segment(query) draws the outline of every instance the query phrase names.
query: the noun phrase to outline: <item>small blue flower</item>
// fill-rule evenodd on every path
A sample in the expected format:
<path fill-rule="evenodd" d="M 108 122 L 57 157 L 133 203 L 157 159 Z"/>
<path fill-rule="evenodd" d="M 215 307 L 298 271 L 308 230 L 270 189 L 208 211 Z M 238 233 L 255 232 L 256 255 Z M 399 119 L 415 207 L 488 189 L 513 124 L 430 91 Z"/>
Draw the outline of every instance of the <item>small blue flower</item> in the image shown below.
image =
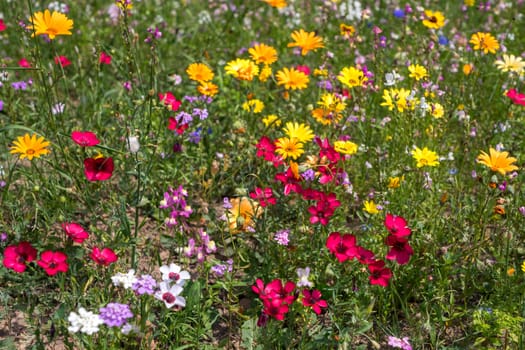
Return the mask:
<path fill-rule="evenodd" d="M 395 9 L 393 13 L 393 15 L 397 18 L 403 18 L 405 17 L 405 13 L 404 10 L 400 9 Z"/>

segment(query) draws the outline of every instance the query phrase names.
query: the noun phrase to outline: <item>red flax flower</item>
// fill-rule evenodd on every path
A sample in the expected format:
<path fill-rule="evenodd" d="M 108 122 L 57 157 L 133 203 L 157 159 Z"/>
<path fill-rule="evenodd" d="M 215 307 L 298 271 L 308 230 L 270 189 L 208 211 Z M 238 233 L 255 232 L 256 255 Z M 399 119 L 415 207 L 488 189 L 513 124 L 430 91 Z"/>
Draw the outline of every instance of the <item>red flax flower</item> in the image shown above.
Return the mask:
<path fill-rule="evenodd" d="M 413 249 L 408 243 L 408 239 L 395 235 L 389 235 L 386 239 L 386 244 L 391 247 L 390 251 L 387 253 L 386 258 L 390 260 L 396 260 L 400 265 L 407 264 L 413 254 Z"/>
<path fill-rule="evenodd" d="M 3 19 L 0 19 L 0 32 L 4 31 L 8 28 L 7 27 L 4 22 Z"/>
<path fill-rule="evenodd" d="M 311 307 L 314 312 L 319 315 L 321 312 L 321 308 L 326 308 L 328 305 L 326 301 L 321 299 L 322 293 L 318 290 L 313 290 L 303 289 L 302 292 L 303 296 L 302 300 L 303 306 L 307 307 Z"/>
<path fill-rule="evenodd" d="M 257 157 L 263 157 L 267 161 L 273 162 L 273 165 L 276 167 L 283 163 L 282 158 L 274 153 L 277 148 L 274 142 L 270 138 L 266 136 L 262 136 L 256 146 L 257 149 L 256 154 Z"/>
<path fill-rule="evenodd" d="M 7 268 L 12 269 L 18 273 L 21 273 L 25 271 L 27 266 L 26 263 L 30 262 L 36 259 L 37 253 L 36 249 L 28 242 L 21 242 L 17 245 L 12 245 L 5 248 L 3 255 L 3 265 Z"/>
<path fill-rule="evenodd" d="M 525 106 L 525 94 L 517 92 L 515 89 L 510 89 L 506 94 L 506 96 L 510 98 L 513 103 L 516 104 L 520 105 Z"/>
<path fill-rule="evenodd" d="M 173 111 L 177 111 L 181 105 L 181 101 L 177 100 L 171 92 L 166 92 L 165 94 L 161 93 L 158 94 L 160 101 L 164 103 L 168 108 L 169 110 Z"/>
<path fill-rule="evenodd" d="M 370 273 L 369 280 L 372 285 L 379 285 L 383 287 L 388 286 L 390 278 L 392 277 L 392 273 L 390 269 L 384 267 L 385 262 L 381 260 L 377 260 L 377 261 L 370 263 L 368 267 Z"/>
<path fill-rule="evenodd" d="M 81 243 L 89 237 L 89 233 L 85 231 L 83 227 L 79 224 L 71 222 L 69 223 L 62 223 L 62 227 L 66 233 L 73 241 L 77 243 Z"/>
<path fill-rule="evenodd" d="M 302 188 L 299 183 L 301 179 L 299 175 L 297 178 L 290 166 L 286 172 L 281 173 L 277 173 L 274 178 L 279 181 L 284 185 L 284 194 L 285 196 L 289 195 L 291 191 L 298 193 L 302 192 Z"/>
<path fill-rule="evenodd" d="M 41 254 L 40 260 L 36 263 L 44 269 L 47 274 L 51 276 L 55 275 L 59 272 L 68 272 L 67 254 L 57 251 L 56 252 L 50 251 L 46 251 Z"/>
<path fill-rule="evenodd" d="M 261 279 L 257 279 L 256 284 L 252 286 L 252 290 L 257 294 L 262 301 L 264 306 L 263 313 L 260 317 L 258 322 L 258 326 L 263 326 L 267 323 L 268 315 L 278 320 L 283 320 L 285 315 L 289 310 L 288 305 L 291 305 L 295 300 L 295 296 L 293 292 L 295 288 L 295 283 L 288 281 L 283 287 L 282 280 L 276 279 L 266 285 L 264 283 Z"/>
<path fill-rule="evenodd" d="M 117 255 L 109 248 L 103 248 L 102 250 L 95 246 L 90 254 L 90 258 L 94 260 L 97 264 L 105 266 L 109 266 L 112 263 L 117 261 L 118 259 Z"/>
<path fill-rule="evenodd" d="M 169 117 L 168 124 L 168 129 L 173 131 L 174 129 L 178 135 L 182 135 L 184 132 L 189 126 L 187 123 L 183 124 L 178 124 L 175 118 L 173 117 Z"/>
<path fill-rule="evenodd" d="M 86 158 L 84 161 L 84 172 L 86 177 L 88 181 L 102 181 L 110 179 L 113 173 L 114 167 L 114 163 L 111 157 L 106 158 L 104 157 L 98 157 L 94 158 Z"/>
<path fill-rule="evenodd" d="M 356 245 L 356 238 L 354 235 L 348 234 L 341 235 L 339 232 L 332 232 L 327 239 L 326 246 L 332 254 L 334 254 L 341 263 L 349 259 L 357 258 L 358 252 L 358 248 Z"/>
<path fill-rule="evenodd" d="M 267 188 L 263 189 L 257 187 L 254 192 L 250 192 L 250 197 L 257 200 L 262 207 L 265 207 L 269 205 L 275 205 L 276 203 L 276 198 L 273 197 L 273 192 L 271 188 Z"/>
<path fill-rule="evenodd" d="M 66 56 L 58 56 L 54 58 L 54 60 L 55 64 L 59 65 L 63 67 L 66 67 L 70 65 L 71 63 L 67 58 Z"/>
<path fill-rule="evenodd" d="M 112 57 L 108 54 L 102 51 L 100 54 L 99 61 L 100 64 L 104 64 L 108 65 L 111 64 Z"/>
<path fill-rule="evenodd" d="M 387 213 L 384 223 L 385 226 L 390 233 L 391 234 L 400 237 L 405 237 L 411 235 L 411 229 L 407 227 L 407 222 L 403 217 L 394 215 Z"/>
<path fill-rule="evenodd" d="M 97 137 L 93 132 L 87 131 L 74 131 L 71 133 L 71 137 L 74 142 L 83 147 L 91 147 L 96 145 L 100 143 L 100 142 Z"/>
<path fill-rule="evenodd" d="M 322 194 L 321 198 L 317 201 L 316 205 L 308 208 L 308 212 L 311 214 L 310 219 L 310 223 L 315 224 L 319 223 L 322 225 L 327 225 L 336 208 L 340 206 L 341 203 L 336 199 L 336 195 L 333 193 L 327 194 Z"/>

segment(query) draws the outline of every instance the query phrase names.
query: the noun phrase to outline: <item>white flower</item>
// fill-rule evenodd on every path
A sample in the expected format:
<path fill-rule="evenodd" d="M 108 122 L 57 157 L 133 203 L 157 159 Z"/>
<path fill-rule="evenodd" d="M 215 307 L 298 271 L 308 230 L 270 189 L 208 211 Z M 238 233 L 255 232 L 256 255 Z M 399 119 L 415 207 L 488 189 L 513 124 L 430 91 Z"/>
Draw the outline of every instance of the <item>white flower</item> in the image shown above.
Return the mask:
<path fill-rule="evenodd" d="M 385 81 L 384 85 L 387 86 L 392 86 L 396 84 L 396 82 L 400 80 L 400 75 L 394 71 L 385 74 Z"/>
<path fill-rule="evenodd" d="M 308 280 L 310 272 L 310 268 L 306 267 L 305 269 L 299 268 L 296 270 L 299 280 L 297 284 L 297 287 L 307 287 L 312 288 L 314 284 L 310 281 Z"/>
<path fill-rule="evenodd" d="M 138 280 L 135 276 L 135 271 L 134 269 L 130 269 L 126 274 L 122 273 L 118 273 L 110 278 L 115 286 L 122 286 L 126 289 L 127 289 L 131 288 L 133 284 Z"/>
<path fill-rule="evenodd" d="M 140 330 L 138 327 L 138 326 L 130 324 L 131 323 L 126 323 L 126 324 L 122 326 L 121 330 L 122 334 L 123 334 L 127 335 L 131 333 L 140 334 Z"/>
<path fill-rule="evenodd" d="M 61 102 L 60 102 L 56 104 L 52 107 L 52 114 L 55 115 L 63 113 L 65 108 L 65 104 Z"/>
<path fill-rule="evenodd" d="M 176 284 L 170 287 L 169 283 L 168 281 L 164 281 L 159 283 L 160 290 L 155 293 L 155 298 L 164 301 L 167 308 L 171 308 L 172 306 L 177 305 L 181 307 L 185 307 L 186 303 L 185 298 L 178 295 L 184 290 L 181 286 Z"/>
<path fill-rule="evenodd" d="M 160 267 L 160 271 L 162 274 L 162 280 L 171 282 L 176 284 L 180 286 L 184 286 L 185 282 L 191 278 L 189 272 L 185 270 L 181 271 L 181 267 L 173 263 L 169 265 L 164 265 Z"/>
<path fill-rule="evenodd" d="M 72 311 L 67 318 L 71 325 L 68 328 L 69 331 L 75 333 L 79 331 L 86 334 L 91 335 L 98 332 L 99 328 L 104 322 L 98 315 L 86 310 L 82 307 L 79 307 L 78 314 Z"/>
<path fill-rule="evenodd" d="M 138 152 L 140 148 L 140 144 L 137 136 L 129 136 L 127 140 L 127 144 L 126 144 L 128 151 L 134 154 Z"/>

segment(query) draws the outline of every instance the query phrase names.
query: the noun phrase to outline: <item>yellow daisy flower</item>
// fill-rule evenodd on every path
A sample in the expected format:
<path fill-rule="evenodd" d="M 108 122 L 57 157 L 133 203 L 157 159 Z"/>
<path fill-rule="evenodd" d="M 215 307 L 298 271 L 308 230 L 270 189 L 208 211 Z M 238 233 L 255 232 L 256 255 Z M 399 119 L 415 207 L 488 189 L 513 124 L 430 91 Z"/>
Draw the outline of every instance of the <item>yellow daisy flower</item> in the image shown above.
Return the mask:
<path fill-rule="evenodd" d="M 44 12 L 35 12 L 29 20 L 31 24 L 26 27 L 33 31 L 32 37 L 36 35 L 41 35 L 48 34 L 49 39 L 53 40 L 58 35 L 71 35 L 71 30 L 73 26 L 73 20 L 67 18 L 67 16 L 62 13 L 55 11 L 54 10 L 52 14 L 47 8 Z"/>
<path fill-rule="evenodd" d="M 291 139 L 296 139 L 300 142 L 305 143 L 311 141 L 315 136 L 313 132 L 309 126 L 305 124 L 301 123 L 301 124 L 294 122 L 287 122 L 284 128 L 285 134 Z"/>
<path fill-rule="evenodd" d="M 485 54 L 490 53 L 494 54 L 498 49 L 499 51 L 500 46 L 496 38 L 495 38 L 489 33 L 477 32 L 472 35 L 469 42 L 473 45 L 473 50 L 482 50 Z"/>
<path fill-rule="evenodd" d="M 304 152 L 303 145 L 298 139 L 294 138 L 291 139 L 287 137 L 283 137 L 278 139 L 275 144 L 277 148 L 276 148 L 275 152 L 281 155 L 282 159 L 290 158 L 294 160 L 301 156 Z"/>
<path fill-rule="evenodd" d="M 45 141 L 44 137 L 38 137 L 34 134 L 30 136 L 27 132 L 24 136 L 20 136 L 13 142 L 13 146 L 10 147 L 10 154 L 20 154 L 20 159 L 26 158 L 31 161 L 34 158 L 38 158 L 42 155 L 50 153 L 50 152 L 47 148 L 51 142 Z"/>
<path fill-rule="evenodd" d="M 432 29 L 438 29 L 444 26 L 444 24 L 445 18 L 442 12 L 438 11 L 425 10 L 424 13 L 425 18 L 424 18 L 423 22 L 422 22 L 425 27 Z"/>
<path fill-rule="evenodd" d="M 409 73 L 410 71 L 409 77 L 413 78 L 417 81 L 418 81 L 429 76 L 426 68 L 420 65 L 416 64 L 417 65 L 412 64 L 408 67 Z"/>
<path fill-rule="evenodd" d="M 215 96 L 218 92 L 218 86 L 213 83 L 209 82 L 201 82 L 199 86 L 197 88 L 198 92 L 202 94 L 202 95 L 211 96 Z"/>
<path fill-rule="evenodd" d="M 273 7 L 278 8 L 283 8 L 287 6 L 286 0 L 260 0 L 268 4 Z"/>
<path fill-rule="evenodd" d="M 196 81 L 200 83 L 205 82 L 207 82 L 213 79 L 214 75 L 213 71 L 206 65 L 202 63 L 191 63 L 186 70 L 186 72 L 190 79 Z"/>
<path fill-rule="evenodd" d="M 509 157 L 509 153 L 505 151 L 500 152 L 491 147 L 490 147 L 489 151 L 490 155 L 485 152 L 481 151 L 481 154 L 477 156 L 477 161 L 482 164 L 488 167 L 493 171 L 496 171 L 503 175 L 507 173 L 518 169 L 517 165 L 512 165 L 518 160 L 513 157 Z"/>
<path fill-rule="evenodd" d="M 412 156 L 417 162 L 416 167 L 420 168 L 424 166 L 435 166 L 439 165 L 439 162 L 437 153 L 429 150 L 426 146 L 422 150 L 417 147 L 412 151 Z"/>
<path fill-rule="evenodd" d="M 279 85 L 284 85 L 285 88 L 294 90 L 297 89 L 302 89 L 306 88 L 309 82 L 309 77 L 304 73 L 294 68 L 288 69 L 289 68 L 284 68 L 276 73 L 277 83 Z"/>
<path fill-rule="evenodd" d="M 302 29 L 298 31 L 294 31 L 291 36 L 294 42 L 288 44 L 287 47 L 299 47 L 302 49 L 301 53 L 304 57 L 309 51 L 314 51 L 318 49 L 324 47 L 322 38 L 317 36 L 314 32 L 307 32 Z"/>
<path fill-rule="evenodd" d="M 519 75 L 523 73 L 525 68 L 525 63 L 522 59 L 521 57 L 517 57 L 513 55 L 511 55 L 503 54 L 503 59 L 501 60 L 497 60 L 494 62 L 497 67 L 503 72 L 514 72 L 518 74 Z"/>
<path fill-rule="evenodd" d="M 242 59 L 238 58 L 227 63 L 225 70 L 227 74 L 231 75 L 240 80 L 244 80 L 249 81 L 253 80 L 254 77 L 258 75 L 259 71 L 259 67 L 252 61 L 247 59 Z"/>
<path fill-rule="evenodd" d="M 363 86 L 366 81 L 367 83 L 368 78 L 364 76 L 364 72 L 354 67 L 344 67 L 339 74 L 337 78 L 342 83 L 346 86 L 350 88 L 358 86 Z"/>
<path fill-rule="evenodd" d="M 277 61 L 277 52 L 274 48 L 263 43 L 257 44 L 248 50 L 248 52 L 253 60 L 257 63 L 263 63 L 268 65 L 273 63 Z"/>

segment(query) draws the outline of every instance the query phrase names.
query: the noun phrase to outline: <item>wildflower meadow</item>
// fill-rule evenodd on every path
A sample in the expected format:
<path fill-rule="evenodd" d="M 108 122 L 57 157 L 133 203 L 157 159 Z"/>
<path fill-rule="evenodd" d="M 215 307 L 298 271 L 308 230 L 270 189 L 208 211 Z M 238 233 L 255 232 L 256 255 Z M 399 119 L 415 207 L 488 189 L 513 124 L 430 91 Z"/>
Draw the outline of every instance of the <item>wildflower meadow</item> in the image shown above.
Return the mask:
<path fill-rule="evenodd" d="M 0 349 L 525 349 L 525 1 L 333 0 L 80 0 L 72 1 L 0 0 Z"/>

